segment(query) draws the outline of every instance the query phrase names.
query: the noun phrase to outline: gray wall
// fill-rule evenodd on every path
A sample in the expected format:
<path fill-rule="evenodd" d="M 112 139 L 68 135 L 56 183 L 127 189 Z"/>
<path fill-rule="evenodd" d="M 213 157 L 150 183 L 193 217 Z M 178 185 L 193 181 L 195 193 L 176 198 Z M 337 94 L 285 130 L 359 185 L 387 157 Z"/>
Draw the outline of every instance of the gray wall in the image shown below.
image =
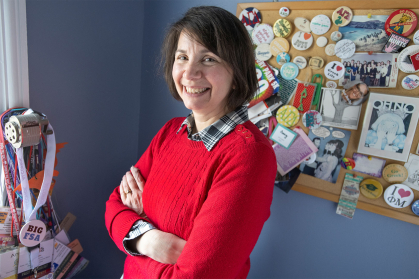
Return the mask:
<path fill-rule="evenodd" d="M 237 1 L 229 0 L 219 1 L 87 1 L 27 0 L 27 8 L 30 96 L 31 107 L 48 115 L 56 132 L 57 142 L 70 142 L 59 154 L 57 169 L 60 173 L 53 195 L 54 206 L 62 218 L 68 211 L 79 217 L 70 232 L 71 238 L 78 238 L 85 249 L 82 255 L 90 260 L 90 266 L 77 278 L 118 278 L 123 270 L 124 255 L 115 246 L 107 234 L 103 218 L 106 200 L 125 172 L 137 160 L 161 126 L 173 116 L 186 116 L 188 112 L 182 104 L 171 99 L 163 79 L 158 73 L 159 49 L 166 26 L 181 16 L 189 7 L 206 4 L 220 6 L 235 14 Z M 356 213 L 353 221 L 335 214 L 336 207 L 335 203 L 292 191 L 288 195 L 275 188 L 271 215 L 251 256 L 251 267 L 249 278 L 419 278 L 419 227 L 410 224 L 360 210 Z"/>

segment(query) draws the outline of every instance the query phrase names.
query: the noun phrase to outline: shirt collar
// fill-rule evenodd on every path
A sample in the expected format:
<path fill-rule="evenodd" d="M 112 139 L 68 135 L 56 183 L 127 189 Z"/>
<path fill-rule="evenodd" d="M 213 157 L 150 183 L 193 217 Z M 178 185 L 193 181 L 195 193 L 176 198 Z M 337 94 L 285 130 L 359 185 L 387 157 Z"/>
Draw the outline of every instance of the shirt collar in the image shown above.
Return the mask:
<path fill-rule="evenodd" d="M 192 135 L 192 128 L 194 124 L 194 117 L 192 112 L 188 115 L 181 125 L 177 133 L 181 130 L 184 125 L 188 126 L 187 127 L 188 135 L 188 139 L 196 141 L 202 141 L 208 151 L 210 151 L 215 145 L 215 144 L 231 131 L 238 125 L 248 121 L 248 111 L 246 106 L 240 106 L 235 110 L 225 115 L 215 122 L 201 131 Z"/>

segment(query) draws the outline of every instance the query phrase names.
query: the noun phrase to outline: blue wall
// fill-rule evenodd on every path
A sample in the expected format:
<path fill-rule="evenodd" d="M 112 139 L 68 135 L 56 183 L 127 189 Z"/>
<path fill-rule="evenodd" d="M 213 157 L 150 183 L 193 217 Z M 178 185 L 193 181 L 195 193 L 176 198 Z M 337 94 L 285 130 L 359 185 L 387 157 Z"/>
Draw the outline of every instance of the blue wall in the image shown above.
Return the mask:
<path fill-rule="evenodd" d="M 172 99 L 158 69 L 159 50 L 166 26 L 177 19 L 190 7 L 197 5 L 216 5 L 235 13 L 238 1 L 227 0 L 221 1 L 87 1 L 27 0 L 29 68 L 31 107 L 47 114 L 55 128 L 58 142 L 70 142 L 59 155 L 57 168 L 60 172 L 53 196 L 55 207 L 61 218 L 69 211 L 79 217 L 70 232 L 71 238 L 79 238 L 85 250 L 82 255 L 90 260 L 90 266 L 77 278 L 118 278 L 122 272 L 124 256 L 115 246 L 107 234 L 103 217 L 106 200 L 125 172 L 145 150 L 154 135 L 166 121 L 175 116 L 186 116 L 188 112 L 182 104 Z M 356 211 L 353 221 L 335 214 L 336 203 L 292 191 L 288 195 L 275 188 L 271 215 L 251 256 L 251 267 L 249 278 L 419 278 L 419 227 L 414 225 L 360 210 Z"/>

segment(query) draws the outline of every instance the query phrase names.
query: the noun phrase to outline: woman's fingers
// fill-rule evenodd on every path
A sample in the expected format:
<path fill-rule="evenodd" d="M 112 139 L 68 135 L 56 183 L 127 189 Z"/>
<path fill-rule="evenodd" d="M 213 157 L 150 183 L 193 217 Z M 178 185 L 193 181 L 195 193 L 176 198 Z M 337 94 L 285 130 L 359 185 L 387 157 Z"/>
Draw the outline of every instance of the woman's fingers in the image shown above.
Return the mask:
<path fill-rule="evenodd" d="M 130 171 L 128 171 L 125 176 L 127 179 L 128 186 L 132 192 L 138 191 L 140 190 L 138 186 L 136 181 Z"/>
<path fill-rule="evenodd" d="M 132 166 L 130 170 L 134 178 L 137 183 L 138 187 L 139 188 L 141 192 L 143 192 L 144 186 L 144 180 L 140 173 L 139 169 L 133 166 Z"/>
<path fill-rule="evenodd" d="M 124 175 L 122 182 L 124 192 L 127 196 L 130 192 L 132 192 L 129 186 L 127 175 Z"/>

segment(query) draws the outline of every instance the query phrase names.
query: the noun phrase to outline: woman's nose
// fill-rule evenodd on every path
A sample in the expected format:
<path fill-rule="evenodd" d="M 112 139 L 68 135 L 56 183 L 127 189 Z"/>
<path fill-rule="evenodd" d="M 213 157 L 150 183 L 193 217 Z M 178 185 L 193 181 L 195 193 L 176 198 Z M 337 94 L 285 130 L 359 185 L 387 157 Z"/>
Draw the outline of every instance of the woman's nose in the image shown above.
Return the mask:
<path fill-rule="evenodd" d="M 201 78 L 202 73 L 200 67 L 197 65 L 193 63 L 188 63 L 185 67 L 183 74 L 183 77 L 186 79 L 191 80 L 195 80 Z"/>

